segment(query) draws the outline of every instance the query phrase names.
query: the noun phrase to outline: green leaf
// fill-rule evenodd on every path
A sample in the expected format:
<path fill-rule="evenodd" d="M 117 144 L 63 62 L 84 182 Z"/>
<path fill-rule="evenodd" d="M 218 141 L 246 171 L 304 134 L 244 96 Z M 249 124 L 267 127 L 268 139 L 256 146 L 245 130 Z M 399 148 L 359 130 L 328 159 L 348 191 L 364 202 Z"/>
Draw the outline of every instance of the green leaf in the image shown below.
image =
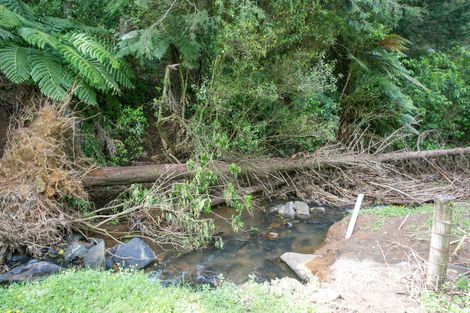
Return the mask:
<path fill-rule="evenodd" d="M 0 5 L 2 5 L 9 9 L 9 10 L 30 20 L 35 20 L 35 15 L 32 9 L 26 4 L 21 1 L 13 0 L 0 0 Z"/>
<path fill-rule="evenodd" d="M 85 55 L 93 58 L 97 60 L 103 64 L 109 62 L 113 68 L 119 68 L 120 63 L 114 56 L 111 52 L 110 52 L 101 44 L 97 40 L 86 34 L 82 33 L 75 33 L 66 37 L 78 51 Z"/>
<path fill-rule="evenodd" d="M 3 40 L 8 40 L 14 38 L 14 35 L 10 32 L 6 30 L 2 29 L 0 29 L 0 39 Z M 1 47 L 1 43 L 0 45 Z"/>
<path fill-rule="evenodd" d="M 134 85 L 132 81 L 133 77 L 133 74 L 131 70 L 128 66 L 127 64 L 121 62 L 119 69 L 113 68 L 113 67 L 109 65 L 105 65 L 106 69 L 119 84 L 125 88 L 130 89 L 134 88 Z"/>
<path fill-rule="evenodd" d="M 12 45 L 2 49 L 0 49 L 0 69 L 5 75 L 8 79 L 14 83 L 23 83 L 27 81 L 30 77 L 29 73 L 30 71 L 28 59 L 28 48 L 17 46 Z"/>
<path fill-rule="evenodd" d="M 129 55 L 135 55 L 137 58 L 151 60 L 160 60 L 164 56 L 168 49 L 170 44 L 169 38 L 159 32 L 153 28 L 150 29 L 138 30 L 130 32 L 122 37 L 119 46 L 119 50 L 118 57 L 121 57 Z"/>
<path fill-rule="evenodd" d="M 88 104 L 96 106 L 98 104 L 97 102 L 97 98 L 96 94 L 93 89 L 88 85 L 84 82 L 82 81 L 78 83 L 77 84 L 75 88 L 74 95 L 76 96 L 82 101 Z"/>
<path fill-rule="evenodd" d="M 172 42 L 176 45 L 180 52 L 182 56 L 183 62 L 182 62 L 184 66 L 190 69 L 193 69 L 197 67 L 200 56 L 201 50 L 201 46 L 196 40 L 192 40 L 182 37 L 177 37 L 172 39 Z"/>
<path fill-rule="evenodd" d="M 53 56 L 49 53 L 42 53 L 39 50 L 37 53 L 31 54 L 28 58 L 31 63 L 31 75 L 33 79 L 38 85 L 42 93 L 54 100 L 59 101 L 64 101 L 67 96 L 67 91 L 63 86 L 63 81 L 66 80 L 67 74 L 60 64 L 58 59 Z"/>
<path fill-rule="evenodd" d="M 40 30 L 26 27 L 23 27 L 18 30 L 18 34 L 28 43 L 41 49 L 44 49 L 46 45 L 47 44 L 53 48 L 55 48 L 57 44 L 57 39 L 52 36 Z"/>
<path fill-rule="evenodd" d="M 70 46 L 63 44 L 58 45 L 58 49 L 64 57 L 68 64 L 78 73 L 81 78 L 92 86 L 102 91 L 109 91 L 109 86 L 104 80 L 100 72 L 92 62 L 88 59 L 83 56 L 74 48 Z"/>
<path fill-rule="evenodd" d="M 22 25 L 22 23 L 20 17 L 15 13 L 11 11 L 6 7 L 4 5 L 0 4 L 0 28 L 3 28 L 9 30 L 14 29 Z"/>
<path fill-rule="evenodd" d="M 64 19 L 52 17 L 44 17 L 43 22 L 48 28 L 49 29 L 55 33 L 55 32 L 68 31 L 80 28 L 79 26 L 69 19 Z"/>

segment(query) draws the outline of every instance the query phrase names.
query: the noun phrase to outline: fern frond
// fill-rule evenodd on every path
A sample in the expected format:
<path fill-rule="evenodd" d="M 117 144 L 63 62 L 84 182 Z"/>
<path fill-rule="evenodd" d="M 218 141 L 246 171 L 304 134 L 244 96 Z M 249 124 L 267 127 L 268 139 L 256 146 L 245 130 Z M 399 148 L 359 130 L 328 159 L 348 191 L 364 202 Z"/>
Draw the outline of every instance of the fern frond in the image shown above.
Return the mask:
<path fill-rule="evenodd" d="M 23 83 L 27 81 L 30 77 L 30 69 L 28 59 L 28 48 L 17 46 L 12 45 L 7 47 L 0 50 L 0 69 L 8 79 L 14 83 Z"/>
<path fill-rule="evenodd" d="M 14 29 L 22 25 L 22 23 L 20 18 L 17 14 L 10 10 L 6 7 L 4 5 L 0 4 L 0 28 L 6 29 L 9 30 Z"/>
<path fill-rule="evenodd" d="M 110 66 L 106 66 L 106 69 L 119 84 L 125 88 L 130 89 L 134 88 L 134 83 L 133 85 L 132 79 L 134 78 L 133 75 L 132 71 L 128 66 L 128 65 L 122 62 L 119 67 L 119 70 L 114 68 Z"/>
<path fill-rule="evenodd" d="M 31 66 L 31 76 L 38 86 L 43 94 L 57 101 L 64 101 L 67 96 L 67 90 L 63 87 L 63 82 L 67 75 L 64 69 L 60 64 L 60 60 L 48 53 L 41 53 L 41 51 L 37 51 L 37 53 L 31 54 L 28 59 L 29 59 Z"/>
<path fill-rule="evenodd" d="M 189 69 L 193 69 L 197 67 L 199 58 L 200 58 L 201 46 L 197 41 L 189 39 L 182 37 L 177 37 L 172 39 L 172 41 L 176 46 L 180 52 L 183 60 L 183 65 Z"/>
<path fill-rule="evenodd" d="M 93 105 L 97 105 L 97 98 L 96 94 L 92 88 L 87 84 L 83 81 L 79 81 L 81 82 L 77 82 L 76 88 L 74 94 L 76 96 L 82 101 L 88 104 Z"/>
<path fill-rule="evenodd" d="M 118 58 L 132 54 L 141 59 L 156 60 L 160 60 L 164 56 L 168 49 L 170 44 L 170 39 L 153 28 L 148 29 L 133 31 L 123 36 L 119 44 L 119 49 Z"/>
<path fill-rule="evenodd" d="M 75 33 L 67 36 L 67 38 L 77 50 L 84 54 L 97 60 L 103 64 L 109 62 L 113 68 L 119 68 L 119 61 L 115 58 L 113 54 L 95 39 L 87 34 L 81 33 Z"/>
<path fill-rule="evenodd" d="M 99 72 L 104 81 L 108 87 L 107 90 L 111 90 L 116 93 L 120 93 L 120 90 L 119 85 L 116 81 L 111 73 L 107 71 L 105 67 L 101 64 L 95 61 L 91 61 Z"/>
<path fill-rule="evenodd" d="M 393 52 L 399 52 L 403 53 L 410 49 L 406 46 L 412 43 L 408 40 L 396 34 L 388 34 L 384 39 L 379 42 L 379 45 L 384 49 Z"/>
<path fill-rule="evenodd" d="M 26 19 L 35 20 L 35 15 L 32 9 L 26 4 L 21 1 L 13 0 L 0 0 L 0 5 L 2 5 L 9 9 L 9 10 L 26 18 Z"/>
<path fill-rule="evenodd" d="M 42 21 L 52 32 L 57 33 L 57 32 L 75 30 L 80 28 L 77 24 L 73 22 L 69 19 L 65 19 L 52 17 L 46 17 L 42 19 Z"/>
<path fill-rule="evenodd" d="M 101 74 L 93 63 L 88 59 L 83 56 L 74 48 L 70 46 L 63 44 L 58 45 L 58 49 L 64 58 L 67 62 L 79 75 L 83 79 L 92 86 L 102 91 L 106 91 L 109 90 L 108 86 L 104 80 Z"/>
<path fill-rule="evenodd" d="M 57 44 L 57 39 L 52 36 L 48 34 L 37 29 L 22 27 L 17 31 L 20 36 L 27 42 L 31 45 L 35 46 L 41 49 L 44 49 L 46 45 L 47 44 L 53 48 L 55 48 Z"/>
<path fill-rule="evenodd" d="M 6 30 L 0 28 L 0 39 L 2 40 L 6 40 L 14 38 L 14 35 L 10 32 Z M 1 42 L 0 45 L 1 46 L 2 46 Z"/>

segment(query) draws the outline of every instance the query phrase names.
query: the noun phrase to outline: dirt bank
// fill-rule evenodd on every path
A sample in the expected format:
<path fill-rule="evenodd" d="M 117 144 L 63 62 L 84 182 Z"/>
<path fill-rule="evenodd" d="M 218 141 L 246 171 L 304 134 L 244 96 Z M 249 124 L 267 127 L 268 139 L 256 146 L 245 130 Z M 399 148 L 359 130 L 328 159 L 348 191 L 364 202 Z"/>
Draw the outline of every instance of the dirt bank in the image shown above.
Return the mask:
<path fill-rule="evenodd" d="M 417 299 L 410 282 L 419 274 L 411 261 L 427 259 L 429 251 L 431 212 L 420 214 L 410 214 L 405 221 L 405 216 L 395 217 L 359 216 L 353 236 L 347 242 L 344 238 L 349 221 L 349 217 L 333 225 L 328 232 L 325 245 L 314 253 L 319 256 L 306 264 L 322 281 L 322 288 L 333 290 L 342 296 L 332 304 L 349 312 L 424 312 Z M 454 279 L 461 274 L 467 271 L 470 263 L 470 245 L 468 240 L 462 247 L 458 255 L 452 258 L 448 274 L 449 278 Z M 459 203 L 459 223 L 463 222 L 467 226 L 470 216 L 470 203 Z M 451 241 L 455 241 L 461 238 L 456 225 Z M 456 247 L 456 243 L 451 246 L 451 254 Z"/>
<path fill-rule="evenodd" d="M 4 146 L 6 142 L 7 136 L 7 132 L 9 125 L 9 116 L 0 106 L 0 158 L 3 154 Z"/>

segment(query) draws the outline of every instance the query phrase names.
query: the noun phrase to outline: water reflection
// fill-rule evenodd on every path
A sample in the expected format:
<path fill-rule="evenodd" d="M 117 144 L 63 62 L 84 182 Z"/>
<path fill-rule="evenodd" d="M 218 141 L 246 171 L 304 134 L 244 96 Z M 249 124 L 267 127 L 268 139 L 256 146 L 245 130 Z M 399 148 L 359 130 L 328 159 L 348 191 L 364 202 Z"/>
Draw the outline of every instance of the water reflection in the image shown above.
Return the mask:
<path fill-rule="evenodd" d="M 194 252 L 179 256 L 170 256 L 155 268 L 151 276 L 160 280 L 165 284 L 180 283 L 188 283 L 217 285 L 219 275 L 223 275 L 224 279 L 240 284 L 246 282 L 251 274 L 259 281 L 263 281 L 283 277 L 296 277 L 285 264 L 279 261 L 279 256 L 285 252 L 312 253 L 320 246 L 329 227 L 344 216 L 345 212 L 337 209 L 328 209 L 326 215 L 319 217 L 314 217 L 310 220 L 305 222 L 294 222 L 290 225 L 284 220 L 277 216 L 258 213 L 251 217 L 245 219 L 247 228 L 256 230 L 233 233 L 228 226 L 221 221 L 217 221 L 217 231 L 223 232 L 224 248 L 220 249 L 212 248 Z M 216 212 L 229 217 L 230 209 L 226 208 Z M 266 235 L 272 231 L 276 236 Z"/>

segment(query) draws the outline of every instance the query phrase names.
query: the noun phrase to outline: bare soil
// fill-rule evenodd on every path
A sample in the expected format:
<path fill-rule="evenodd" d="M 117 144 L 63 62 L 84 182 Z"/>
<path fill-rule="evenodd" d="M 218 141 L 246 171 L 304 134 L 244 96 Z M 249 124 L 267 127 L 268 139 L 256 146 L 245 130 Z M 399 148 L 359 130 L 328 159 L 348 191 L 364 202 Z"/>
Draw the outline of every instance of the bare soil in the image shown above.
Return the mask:
<path fill-rule="evenodd" d="M 6 142 L 8 129 L 9 125 L 9 116 L 0 106 L 0 158 L 3 154 L 4 148 Z"/>
<path fill-rule="evenodd" d="M 392 312 L 424 312 L 417 299 L 413 299 L 407 289 L 405 277 L 410 274 L 409 254 L 411 249 L 424 259 L 428 259 L 430 237 L 429 226 L 431 214 L 418 214 L 409 216 L 401 227 L 404 217 L 394 217 L 381 220 L 374 216 L 359 216 L 353 236 L 348 240 L 344 238 L 349 221 L 349 217 L 333 225 L 328 232 L 324 246 L 314 253 L 319 256 L 306 264 L 317 276 L 322 281 L 322 288 L 337 292 L 341 297 L 329 305 L 332 312 Z M 468 271 L 470 263 L 470 245 L 468 240 L 462 247 L 457 256 L 452 259 L 449 265 L 448 277 L 453 280 L 461 273 Z M 451 254 L 456 247 L 455 243 L 450 248 Z M 460 204 L 468 207 L 470 212 L 470 203 Z M 453 241 L 460 238 L 452 238 Z"/>

